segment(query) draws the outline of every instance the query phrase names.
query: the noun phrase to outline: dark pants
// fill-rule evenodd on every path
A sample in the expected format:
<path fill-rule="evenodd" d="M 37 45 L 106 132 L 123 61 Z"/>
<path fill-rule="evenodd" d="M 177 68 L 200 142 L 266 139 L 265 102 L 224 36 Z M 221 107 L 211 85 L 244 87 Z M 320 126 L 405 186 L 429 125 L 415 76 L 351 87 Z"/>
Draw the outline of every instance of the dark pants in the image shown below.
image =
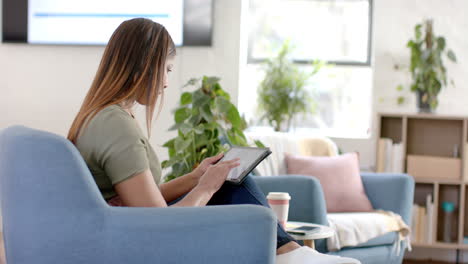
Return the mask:
<path fill-rule="evenodd" d="M 229 184 L 225 182 L 218 192 L 216 192 L 207 205 L 225 205 L 244 204 L 248 204 L 261 205 L 267 207 L 269 207 L 267 200 L 265 196 L 251 177 L 252 176 L 248 176 L 240 185 Z M 277 248 L 278 248 L 288 243 L 288 242 L 295 241 L 283 228 L 278 222 L 277 227 Z"/>

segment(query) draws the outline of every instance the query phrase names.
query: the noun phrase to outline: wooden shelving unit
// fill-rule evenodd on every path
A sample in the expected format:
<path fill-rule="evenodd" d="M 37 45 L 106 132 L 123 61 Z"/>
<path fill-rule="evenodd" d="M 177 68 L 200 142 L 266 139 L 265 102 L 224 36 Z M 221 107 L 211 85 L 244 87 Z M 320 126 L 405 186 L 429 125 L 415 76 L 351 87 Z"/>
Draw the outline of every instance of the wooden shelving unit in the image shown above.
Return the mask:
<path fill-rule="evenodd" d="M 378 115 L 378 138 L 390 138 L 395 143 L 403 143 L 404 162 L 403 167 L 406 173 L 408 166 L 406 156 L 413 155 L 460 159 L 461 165 L 461 171 L 455 175 L 441 175 L 441 177 L 426 177 L 420 176 L 414 178 L 416 183 L 414 203 L 424 205 L 427 194 L 432 194 L 434 206 L 432 241 L 412 243 L 413 247 L 447 249 L 468 250 L 468 244 L 463 243 L 464 237 L 468 237 L 468 184 L 465 169 L 465 157 L 468 153 L 467 145 L 468 141 L 468 116 L 445 116 L 433 114 L 405 114 L 383 113 Z M 443 212 L 441 207 L 442 201 L 449 201 L 455 203 L 455 211 L 452 224 L 453 230 L 452 239 L 453 243 L 443 243 Z M 454 152 L 459 154 L 454 158 Z M 375 153 L 378 154 L 378 148 Z"/>

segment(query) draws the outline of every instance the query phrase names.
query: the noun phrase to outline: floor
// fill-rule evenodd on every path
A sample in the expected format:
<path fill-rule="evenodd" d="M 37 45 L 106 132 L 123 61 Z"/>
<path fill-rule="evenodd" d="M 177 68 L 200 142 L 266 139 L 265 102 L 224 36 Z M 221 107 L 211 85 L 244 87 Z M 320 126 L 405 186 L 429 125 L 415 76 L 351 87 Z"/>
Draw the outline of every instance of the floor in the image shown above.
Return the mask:
<path fill-rule="evenodd" d="M 404 259 L 403 264 L 452 264 L 452 262 L 433 261 L 423 260 L 417 260 L 419 261 L 413 260 L 405 260 Z"/>
<path fill-rule="evenodd" d="M 0 234 L 0 264 L 6 264 L 6 261 L 4 248 L 3 235 L 1 231 Z"/>
<path fill-rule="evenodd" d="M 448 262 L 434 261 L 428 261 L 424 260 L 420 261 L 412 260 L 405 260 L 404 259 L 403 264 L 452 264 Z M 4 247 L 3 239 L 1 239 L 3 236 L 4 235 L 0 232 L 0 264 L 6 264 L 5 254 Z"/>

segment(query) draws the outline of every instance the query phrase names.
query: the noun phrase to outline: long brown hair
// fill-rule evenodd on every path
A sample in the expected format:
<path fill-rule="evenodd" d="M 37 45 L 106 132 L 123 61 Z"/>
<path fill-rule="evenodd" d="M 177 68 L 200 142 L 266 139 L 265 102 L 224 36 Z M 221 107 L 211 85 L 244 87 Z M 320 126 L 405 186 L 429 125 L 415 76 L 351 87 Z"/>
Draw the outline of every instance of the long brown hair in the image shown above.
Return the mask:
<path fill-rule="evenodd" d="M 134 102 L 143 98 L 146 106 L 146 124 L 149 138 L 151 131 L 151 127 L 155 106 L 159 96 L 163 96 L 164 75 L 166 60 L 170 57 L 175 55 L 175 45 L 167 30 L 161 25 L 148 19 L 136 18 L 124 22 L 115 30 L 106 47 L 95 77 L 78 113 L 71 126 L 67 138 L 75 144 L 80 132 L 97 113 L 109 105 L 130 102 Z"/>

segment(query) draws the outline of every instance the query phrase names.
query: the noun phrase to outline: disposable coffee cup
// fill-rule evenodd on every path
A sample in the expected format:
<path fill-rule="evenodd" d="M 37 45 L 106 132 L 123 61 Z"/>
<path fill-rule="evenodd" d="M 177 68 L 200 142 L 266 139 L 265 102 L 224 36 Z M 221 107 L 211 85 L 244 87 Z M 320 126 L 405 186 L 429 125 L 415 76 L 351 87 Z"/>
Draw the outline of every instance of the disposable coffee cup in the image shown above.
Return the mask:
<path fill-rule="evenodd" d="M 267 196 L 268 202 L 271 208 L 275 213 L 277 216 L 279 223 L 285 228 L 288 219 L 289 207 L 289 202 L 291 198 L 288 192 L 270 192 Z"/>

